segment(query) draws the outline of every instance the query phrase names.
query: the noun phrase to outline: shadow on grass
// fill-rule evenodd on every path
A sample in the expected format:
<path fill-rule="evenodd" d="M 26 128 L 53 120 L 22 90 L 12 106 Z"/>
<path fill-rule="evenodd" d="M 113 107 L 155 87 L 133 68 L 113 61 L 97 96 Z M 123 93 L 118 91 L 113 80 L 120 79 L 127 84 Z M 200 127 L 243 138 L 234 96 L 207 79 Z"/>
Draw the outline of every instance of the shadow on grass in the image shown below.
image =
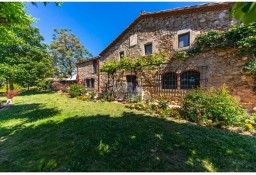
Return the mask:
<path fill-rule="evenodd" d="M 27 96 L 32 95 L 47 94 L 52 94 L 56 92 L 53 91 L 48 90 L 44 91 L 27 91 L 23 92 L 17 96 Z"/>
<path fill-rule="evenodd" d="M 7 110 L 3 111 L 0 112 L 0 122 L 3 122 L 7 120 L 14 119 L 26 119 L 26 122 L 32 122 L 43 119 L 47 118 L 52 117 L 58 114 L 59 112 L 57 109 L 53 108 L 45 108 L 42 104 L 38 103 L 34 103 L 32 104 L 14 105 Z"/>
<path fill-rule="evenodd" d="M 71 171 L 75 172 L 80 171 L 99 171 L 103 172 L 108 171 L 131 172 L 152 171 L 156 172 L 169 171 L 175 172 L 200 171 L 256 171 L 256 141 L 254 137 L 239 135 L 234 133 L 188 124 L 180 124 L 160 118 L 155 118 L 145 115 L 125 112 L 121 117 L 111 117 L 107 115 L 85 116 L 75 116 L 58 123 L 51 121 L 47 123 L 36 126 L 10 131 L 10 134 L 3 139 L 0 134 L 0 171 Z"/>

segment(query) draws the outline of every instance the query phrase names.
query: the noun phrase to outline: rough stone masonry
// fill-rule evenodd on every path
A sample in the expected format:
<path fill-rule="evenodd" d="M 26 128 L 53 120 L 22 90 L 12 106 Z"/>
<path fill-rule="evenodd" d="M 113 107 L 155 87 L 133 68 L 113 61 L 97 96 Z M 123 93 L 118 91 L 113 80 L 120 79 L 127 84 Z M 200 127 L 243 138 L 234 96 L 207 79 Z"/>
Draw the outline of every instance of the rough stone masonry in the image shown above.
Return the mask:
<path fill-rule="evenodd" d="M 176 50 L 186 50 L 192 46 L 197 35 L 205 33 L 211 30 L 219 30 L 224 31 L 229 29 L 236 22 L 228 14 L 228 10 L 230 7 L 230 3 L 216 3 L 212 4 L 207 4 L 169 10 L 142 14 L 131 24 L 111 43 L 100 53 L 100 59 L 99 64 L 100 68 L 107 60 L 120 60 L 120 53 L 124 54 L 124 57 L 134 58 L 141 56 L 145 56 L 145 45 L 150 44 L 152 45 L 152 54 L 158 53 L 162 51 L 169 54 L 168 66 L 163 67 L 163 72 L 173 72 L 177 74 L 178 80 L 184 71 L 194 70 L 199 72 L 205 78 L 199 81 L 201 85 L 208 89 L 213 88 L 218 88 L 224 84 L 228 86 L 232 94 L 238 100 L 247 108 L 251 111 L 256 105 L 256 93 L 252 90 L 255 85 L 253 79 L 254 77 L 244 74 L 242 70 L 243 67 L 249 59 L 248 57 L 241 57 L 236 49 L 223 49 L 213 50 L 199 54 L 186 60 L 178 60 L 173 58 L 172 55 Z M 89 77 L 93 77 L 96 81 L 100 83 L 100 92 L 106 87 L 107 79 L 106 75 L 100 75 L 100 80 L 96 79 L 99 78 L 91 73 L 93 63 L 87 62 L 86 63 L 78 64 L 79 80 L 82 81 Z M 189 46 L 181 48 L 179 48 L 179 36 L 187 33 L 189 34 Z M 160 86 L 160 91 L 165 92 Z M 203 73 L 201 68 L 205 68 Z M 129 71 L 125 75 L 131 74 Z M 143 91 L 147 91 L 145 87 Z M 179 84 L 177 89 L 180 89 Z"/>

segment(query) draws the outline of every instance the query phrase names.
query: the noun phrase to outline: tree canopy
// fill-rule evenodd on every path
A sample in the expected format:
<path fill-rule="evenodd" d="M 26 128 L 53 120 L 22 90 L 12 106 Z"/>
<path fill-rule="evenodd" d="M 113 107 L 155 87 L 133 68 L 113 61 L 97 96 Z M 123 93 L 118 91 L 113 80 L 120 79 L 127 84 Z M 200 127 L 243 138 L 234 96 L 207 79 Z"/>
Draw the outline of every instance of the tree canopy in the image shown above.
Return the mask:
<path fill-rule="evenodd" d="M 88 51 L 81 43 L 79 39 L 72 33 L 71 29 L 63 28 L 59 30 L 58 29 L 54 29 L 53 39 L 50 45 L 51 55 L 53 59 L 53 63 L 56 69 L 56 75 L 59 77 L 66 77 L 73 74 L 74 72 L 76 67 L 76 63 L 83 60 L 87 59 L 92 56 Z"/>
<path fill-rule="evenodd" d="M 246 24 L 246 25 L 252 22 L 256 22 L 256 2 L 235 2 L 230 11 L 231 15 L 232 16 L 240 22 Z"/>
<path fill-rule="evenodd" d="M 1 76 L 5 78 L 10 84 L 10 88 L 13 89 L 13 83 L 16 82 L 25 83 L 30 84 L 28 83 L 34 82 L 41 78 L 48 76 L 52 71 L 52 66 L 51 60 L 49 54 L 47 50 L 47 45 L 43 44 L 42 42 L 44 38 L 39 32 L 38 28 L 32 27 L 33 18 L 25 12 L 25 4 L 20 2 L 14 3 L 5 2 L 0 4 L 0 20 L 1 18 L 0 27 L 0 72 Z"/>

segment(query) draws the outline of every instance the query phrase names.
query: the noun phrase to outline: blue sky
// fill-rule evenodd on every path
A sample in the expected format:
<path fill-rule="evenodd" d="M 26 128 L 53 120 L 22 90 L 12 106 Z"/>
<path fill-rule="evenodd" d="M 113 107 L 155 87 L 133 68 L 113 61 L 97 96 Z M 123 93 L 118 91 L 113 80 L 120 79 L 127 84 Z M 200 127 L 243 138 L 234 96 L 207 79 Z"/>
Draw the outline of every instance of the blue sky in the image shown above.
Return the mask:
<path fill-rule="evenodd" d="M 38 3 L 38 7 L 34 6 L 30 3 L 27 3 L 27 12 L 35 18 L 39 19 L 35 26 L 39 27 L 41 33 L 45 39 L 45 43 L 50 44 L 54 28 L 60 29 L 61 28 L 70 28 L 73 32 L 80 40 L 83 45 L 95 56 L 96 56 L 111 42 L 131 23 L 139 16 L 141 10 L 148 12 L 171 9 L 174 8 L 201 4 L 204 2 L 64 2 L 62 6 L 58 7 L 53 3 L 49 3 L 45 8 L 42 3 Z"/>

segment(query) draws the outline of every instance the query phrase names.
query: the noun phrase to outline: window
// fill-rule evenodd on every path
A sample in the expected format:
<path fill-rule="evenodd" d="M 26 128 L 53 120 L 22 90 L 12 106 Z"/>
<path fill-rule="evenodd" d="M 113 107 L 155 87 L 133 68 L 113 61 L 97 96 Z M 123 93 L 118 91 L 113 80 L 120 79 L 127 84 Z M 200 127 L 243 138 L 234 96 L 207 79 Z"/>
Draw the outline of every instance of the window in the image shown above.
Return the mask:
<path fill-rule="evenodd" d="M 88 79 L 85 80 L 85 85 L 86 87 L 90 87 L 90 80 Z"/>
<path fill-rule="evenodd" d="M 120 61 L 123 57 L 124 59 L 124 51 L 123 51 L 119 53 L 119 55 Z"/>
<path fill-rule="evenodd" d="M 85 81 L 86 84 L 85 84 L 87 88 L 94 88 L 95 86 L 95 79 L 93 78 L 89 79 L 86 79 L 86 83 Z"/>
<path fill-rule="evenodd" d="M 94 88 L 95 86 L 95 79 L 93 78 L 91 78 L 91 88 Z"/>
<path fill-rule="evenodd" d="M 200 86 L 200 73 L 196 71 L 185 71 L 187 72 L 183 72 L 181 76 L 181 81 L 180 85 L 181 87 L 179 88 L 184 89 L 191 89 L 196 88 Z"/>
<path fill-rule="evenodd" d="M 190 33 L 189 32 L 184 34 L 178 35 L 178 47 L 180 48 L 189 46 L 190 42 Z"/>
<path fill-rule="evenodd" d="M 86 87 L 90 87 L 90 79 L 86 79 Z"/>
<path fill-rule="evenodd" d="M 138 84 L 136 79 L 136 75 L 128 75 L 126 76 L 127 84 L 127 91 L 130 92 L 136 92 L 136 88 L 137 84 Z"/>
<path fill-rule="evenodd" d="M 167 74 L 162 75 L 162 89 L 177 89 L 177 74 L 173 72 L 168 72 L 170 73 L 165 73 Z"/>
<path fill-rule="evenodd" d="M 148 44 L 146 44 L 145 47 L 145 55 L 153 54 L 152 53 L 152 43 Z"/>
<path fill-rule="evenodd" d="M 93 73 L 97 73 L 97 68 L 98 68 L 97 64 L 97 60 L 94 60 L 93 63 Z"/>

